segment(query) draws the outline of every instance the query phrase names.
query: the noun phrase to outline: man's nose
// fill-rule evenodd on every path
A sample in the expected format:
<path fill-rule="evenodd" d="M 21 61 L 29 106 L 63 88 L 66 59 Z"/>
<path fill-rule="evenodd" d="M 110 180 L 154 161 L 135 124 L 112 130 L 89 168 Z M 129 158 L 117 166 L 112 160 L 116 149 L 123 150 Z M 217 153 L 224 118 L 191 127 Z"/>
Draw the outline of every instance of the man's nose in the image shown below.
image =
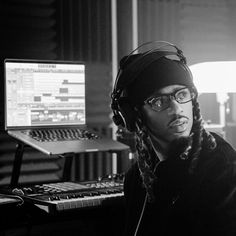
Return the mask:
<path fill-rule="evenodd" d="M 176 101 L 177 100 L 171 99 L 168 110 L 168 112 L 170 115 L 175 114 L 181 114 L 183 111 L 181 104 L 180 104 Z"/>

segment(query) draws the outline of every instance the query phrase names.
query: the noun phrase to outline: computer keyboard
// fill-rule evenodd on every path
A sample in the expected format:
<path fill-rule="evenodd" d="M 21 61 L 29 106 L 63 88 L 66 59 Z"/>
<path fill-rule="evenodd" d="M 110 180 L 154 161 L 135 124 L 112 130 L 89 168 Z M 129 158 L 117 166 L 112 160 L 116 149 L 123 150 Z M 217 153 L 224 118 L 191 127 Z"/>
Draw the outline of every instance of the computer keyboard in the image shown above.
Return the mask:
<path fill-rule="evenodd" d="M 91 131 L 75 128 L 69 128 L 64 129 L 63 128 L 59 129 L 45 129 L 33 130 L 21 131 L 28 135 L 32 138 L 36 140 L 41 142 L 50 141 L 57 141 L 76 140 L 83 140 L 96 139 L 100 137 L 98 135 L 91 132 Z"/>

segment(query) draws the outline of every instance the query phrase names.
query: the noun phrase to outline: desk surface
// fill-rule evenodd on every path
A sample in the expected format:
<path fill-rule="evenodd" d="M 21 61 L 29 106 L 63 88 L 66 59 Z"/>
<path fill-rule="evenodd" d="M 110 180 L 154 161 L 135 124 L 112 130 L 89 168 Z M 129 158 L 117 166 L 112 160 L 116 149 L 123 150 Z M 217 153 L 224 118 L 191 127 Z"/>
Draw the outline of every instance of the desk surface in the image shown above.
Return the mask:
<path fill-rule="evenodd" d="M 106 207 L 93 207 L 89 209 L 81 209 L 62 214 L 55 215 L 51 215 L 31 204 L 25 203 L 21 205 L 14 205 L 10 203 L 10 205 L 5 204 L 0 207 L 0 223 L 0 236 L 2 232 L 4 236 L 17 235 L 40 236 L 49 236 L 53 235 L 62 236 L 73 236 L 77 235 L 84 236 L 118 236 L 122 235 L 124 226 L 124 204 L 116 204 Z"/>

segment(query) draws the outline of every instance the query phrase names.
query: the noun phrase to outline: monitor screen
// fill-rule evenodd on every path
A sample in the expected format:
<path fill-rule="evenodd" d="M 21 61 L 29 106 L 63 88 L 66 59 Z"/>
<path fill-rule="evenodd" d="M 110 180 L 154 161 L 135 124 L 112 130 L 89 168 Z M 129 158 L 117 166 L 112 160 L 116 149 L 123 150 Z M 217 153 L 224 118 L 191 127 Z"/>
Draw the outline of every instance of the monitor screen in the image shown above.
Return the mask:
<path fill-rule="evenodd" d="M 86 115 L 85 112 L 85 65 L 80 63 L 53 61 L 47 61 L 13 60 L 7 59 L 5 63 L 5 117 L 6 127 L 26 127 L 37 126 L 76 125 L 81 125 L 85 124 Z"/>

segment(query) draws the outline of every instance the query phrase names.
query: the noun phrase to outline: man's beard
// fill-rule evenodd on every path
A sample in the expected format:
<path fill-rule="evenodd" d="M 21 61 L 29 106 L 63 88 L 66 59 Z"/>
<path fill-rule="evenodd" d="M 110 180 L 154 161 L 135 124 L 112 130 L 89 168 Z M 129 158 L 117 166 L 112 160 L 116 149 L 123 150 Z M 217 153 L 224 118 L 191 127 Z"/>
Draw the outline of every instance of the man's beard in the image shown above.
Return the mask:
<path fill-rule="evenodd" d="M 191 149 L 192 141 L 192 137 L 191 135 L 187 137 L 181 137 L 174 140 L 170 142 L 168 146 L 167 157 L 173 159 L 179 159 L 177 158 L 183 159 L 187 159 L 188 157 L 189 150 Z"/>

